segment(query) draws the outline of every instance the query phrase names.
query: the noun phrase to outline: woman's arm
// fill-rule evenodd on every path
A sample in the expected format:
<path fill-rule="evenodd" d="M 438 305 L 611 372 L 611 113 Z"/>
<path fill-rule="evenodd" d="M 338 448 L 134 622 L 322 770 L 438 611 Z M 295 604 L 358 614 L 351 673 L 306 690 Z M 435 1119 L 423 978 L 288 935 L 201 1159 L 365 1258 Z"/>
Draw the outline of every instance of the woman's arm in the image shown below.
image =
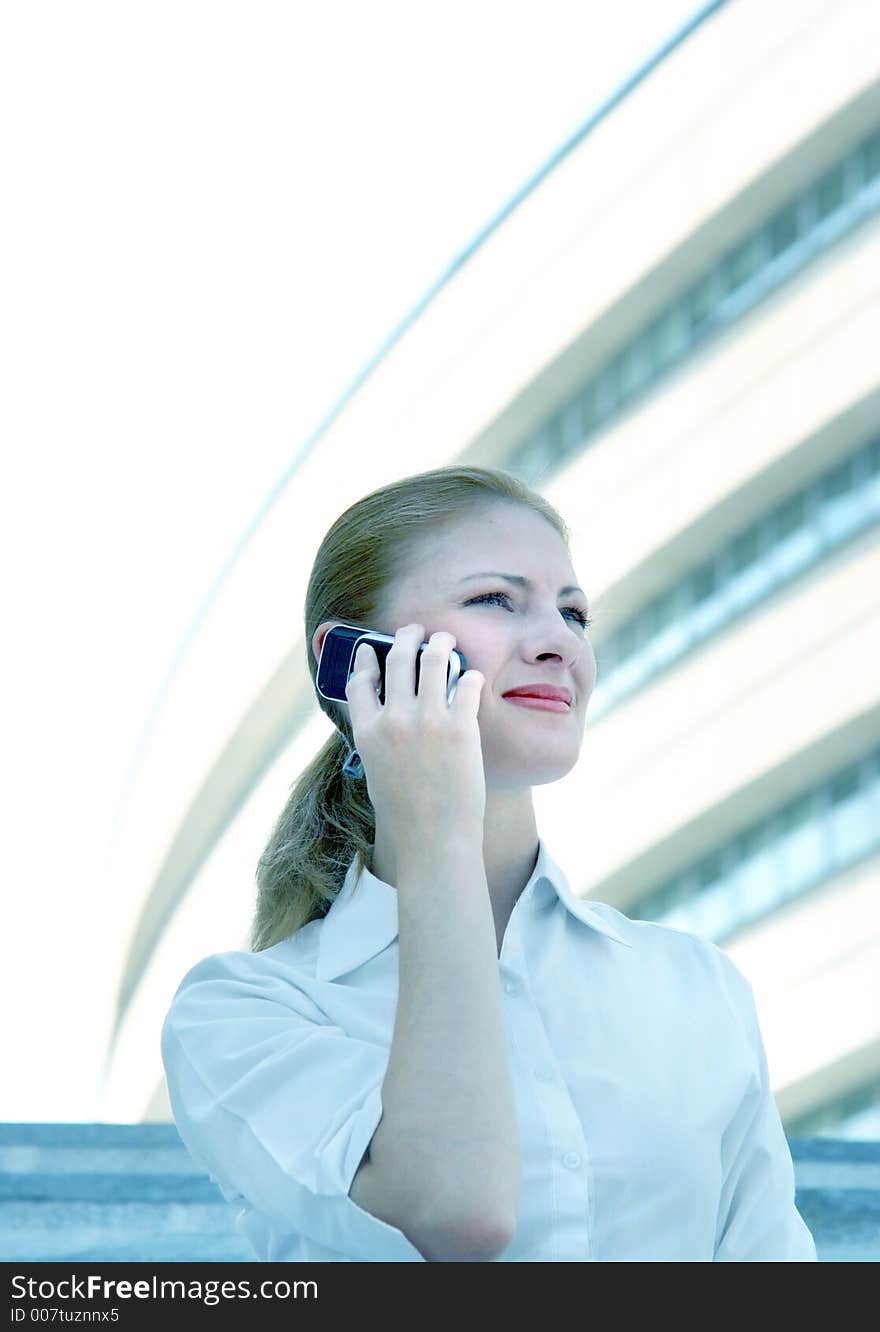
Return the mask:
<path fill-rule="evenodd" d="M 396 866 L 399 927 L 399 993 L 390 1055 L 381 1093 L 383 1114 L 352 1184 L 350 1198 L 367 1210 L 403 1230 L 429 1261 L 491 1260 L 507 1246 L 515 1230 L 519 1204 L 521 1150 L 498 979 L 496 935 L 480 841 L 464 833 L 457 839 L 399 849 Z"/>

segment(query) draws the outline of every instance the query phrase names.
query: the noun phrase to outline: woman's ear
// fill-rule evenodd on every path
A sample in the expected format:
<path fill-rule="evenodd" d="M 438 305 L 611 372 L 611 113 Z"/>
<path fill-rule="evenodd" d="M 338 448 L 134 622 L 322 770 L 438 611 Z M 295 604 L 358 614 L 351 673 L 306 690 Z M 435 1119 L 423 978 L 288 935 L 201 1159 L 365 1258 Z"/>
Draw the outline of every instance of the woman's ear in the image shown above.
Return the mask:
<path fill-rule="evenodd" d="M 316 661 L 320 660 L 321 653 L 324 639 L 331 628 L 344 622 L 336 620 L 328 620 L 321 623 L 315 631 L 312 640 L 312 648 Z"/>

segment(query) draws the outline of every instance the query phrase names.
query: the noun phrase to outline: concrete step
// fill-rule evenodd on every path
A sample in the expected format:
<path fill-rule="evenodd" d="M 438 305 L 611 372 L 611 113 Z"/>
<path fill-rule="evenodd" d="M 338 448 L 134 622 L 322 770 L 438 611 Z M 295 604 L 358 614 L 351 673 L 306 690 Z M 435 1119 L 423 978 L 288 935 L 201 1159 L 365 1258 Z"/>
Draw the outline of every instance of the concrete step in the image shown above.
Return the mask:
<path fill-rule="evenodd" d="M 214 1182 L 194 1163 L 173 1124 L 24 1124 L 0 1124 L 0 1261 L 254 1261 L 253 1252 L 234 1229 L 235 1208 L 225 1200 Z"/>
<path fill-rule="evenodd" d="M 194 1163 L 173 1124 L 24 1124 L 0 1124 L 0 1261 L 254 1261 L 252 1252 L 234 1230 L 235 1207 L 227 1203 L 213 1181 Z M 795 1168 L 797 1206 L 815 1237 L 820 1261 L 880 1261 L 880 1142 L 816 1138 L 789 1140 Z"/>

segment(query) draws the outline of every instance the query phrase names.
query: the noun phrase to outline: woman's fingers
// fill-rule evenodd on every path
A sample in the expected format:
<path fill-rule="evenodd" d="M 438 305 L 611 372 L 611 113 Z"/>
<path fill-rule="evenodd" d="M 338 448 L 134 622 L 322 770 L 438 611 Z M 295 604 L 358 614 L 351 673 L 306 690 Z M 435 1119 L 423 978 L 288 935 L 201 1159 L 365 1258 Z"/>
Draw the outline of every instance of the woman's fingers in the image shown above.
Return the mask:
<path fill-rule="evenodd" d="M 394 636 L 394 642 L 386 655 L 385 668 L 385 705 L 415 699 L 414 659 L 419 646 L 423 640 L 424 626 L 420 624 L 411 624 L 398 628 Z"/>
<path fill-rule="evenodd" d="M 372 646 L 362 641 L 358 646 L 354 656 L 352 672 L 345 684 L 345 694 L 351 711 L 353 702 L 357 712 L 362 713 L 364 709 L 381 710 L 381 705 L 378 699 L 379 668 L 378 659 Z"/>

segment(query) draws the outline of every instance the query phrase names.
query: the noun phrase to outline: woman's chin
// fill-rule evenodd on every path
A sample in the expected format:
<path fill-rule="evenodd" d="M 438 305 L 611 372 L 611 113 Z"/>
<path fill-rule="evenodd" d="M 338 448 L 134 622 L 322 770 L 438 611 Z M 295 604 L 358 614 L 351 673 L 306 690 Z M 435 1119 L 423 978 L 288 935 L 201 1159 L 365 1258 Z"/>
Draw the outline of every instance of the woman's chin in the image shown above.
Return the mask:
<path fill-rule="evenodd" d="M 512 789 L 552 783 L 568 775 L 576 764 L 580 755 L 580 746 L 569 744 L 564 746 L 542 747 L 535 745 L 523 752 L 512 753 L 508 751 L 493 760 L 486 758 L 485 765 L 487 783 L 491 780 L 492 785 L 498 789 Z"/>

